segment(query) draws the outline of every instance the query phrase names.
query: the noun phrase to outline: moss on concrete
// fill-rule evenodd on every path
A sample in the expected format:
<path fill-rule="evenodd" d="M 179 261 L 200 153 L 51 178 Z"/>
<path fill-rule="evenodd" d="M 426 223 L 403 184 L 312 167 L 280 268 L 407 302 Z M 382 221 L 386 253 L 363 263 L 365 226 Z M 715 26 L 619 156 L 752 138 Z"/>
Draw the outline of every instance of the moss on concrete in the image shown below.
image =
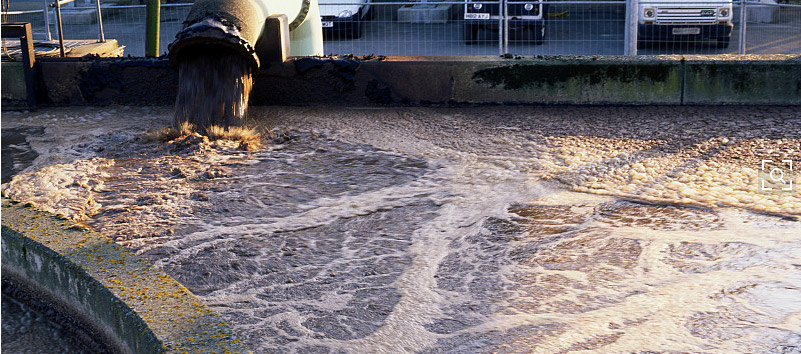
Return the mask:
<path fill-rule="evenodd" d="M 3 62 L 1 65 L 2 85 L 0 92 L 2 92 L 2 98 L 4 99 L 25 100 L 27 96 L 27 92 L 22 62 Z"/>
<path fill-rule="evenodd" d="M 100 234 L 77 227 L 71 222 L 3 198 L 2 203 L 2 269 L 4 277 L 8 276 L 29 288 L 39 290 L 44 297 L 77 314 L 112 346 L 129 353 L 154 353 L 158 352 L 179 353 L 242 353 L 247 352 L 232 331 L 217 314 L 204 305 L 183 286 L 167 275 Z"/>
<path fill-rule="evenodd" d="M 453 88 L 458 101 L 481 103 L 486 101 L 488 97 L 494 97 L 500 102 L 546 103 L 597 104 L 679 104 L 681 96 L 681 62 L 675 61 L 648 60 L 616 57 L 610 58 L 582 57 L 519 59 L 472 65 L 472 72 L 458 67 L 454 76 L 458 86 Z"/>
<path fill-rule="evenodd" d="M 801 60 L 788 60 L 786 61 L 708 61 L 688 62 L 686 68 L 685 103 L 741 103 L 764 104 L 801 104 Z"/>

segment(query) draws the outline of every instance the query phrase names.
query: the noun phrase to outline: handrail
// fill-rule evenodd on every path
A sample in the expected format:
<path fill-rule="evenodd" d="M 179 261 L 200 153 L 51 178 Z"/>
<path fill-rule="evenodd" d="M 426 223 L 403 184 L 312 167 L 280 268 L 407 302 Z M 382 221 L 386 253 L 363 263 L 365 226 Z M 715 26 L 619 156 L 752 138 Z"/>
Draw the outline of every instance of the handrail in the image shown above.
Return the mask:
<path fill-rule="evenodd" d="M 54 1 L 47 6 L 55 8 L 56 12 L 57 24 L 59 40 L 60 54 L 62 58 L 66 56 L 64 48 L 63 27 L 61 12 L 61 6 L 76 1 L 74 0 L 57 0 L 59 1 Z M 105 39 L 102 21 L 102 16 L 100 0 L 96 0 L 96 5 L 97 19 L 99 30 L 99 38 L 98 42 L 102 43 L 105 42 Z M 48 25 L 48 34 L 49 32 L 49 23 Z"/>

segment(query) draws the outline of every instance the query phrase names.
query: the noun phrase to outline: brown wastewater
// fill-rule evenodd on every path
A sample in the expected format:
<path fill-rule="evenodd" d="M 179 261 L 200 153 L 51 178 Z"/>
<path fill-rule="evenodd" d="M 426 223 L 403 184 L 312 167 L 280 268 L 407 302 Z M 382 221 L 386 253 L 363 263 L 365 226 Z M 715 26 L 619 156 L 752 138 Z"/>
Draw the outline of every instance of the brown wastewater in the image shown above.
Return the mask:
<path fill-rule="evenodd" d="M 56 108 L 2 114 L 2 131 L 24 136 L 3 152 L 3 193 L 94 228 L 170 274 L 225 318 L 253 353 L 800 353 L 801 347 L 801 176 L 796 170 L 801 158 L 801 114 L 796 107 L 572 107 L 508 106 L 448 108 L 348 108 L 250 107 L 248 117 L 264 138 L 263 148 L 246 152 L 238 142 L 191 136 L 163 141 L 147 130 L 172 125 L 172 108 L 112 106 Z"/>

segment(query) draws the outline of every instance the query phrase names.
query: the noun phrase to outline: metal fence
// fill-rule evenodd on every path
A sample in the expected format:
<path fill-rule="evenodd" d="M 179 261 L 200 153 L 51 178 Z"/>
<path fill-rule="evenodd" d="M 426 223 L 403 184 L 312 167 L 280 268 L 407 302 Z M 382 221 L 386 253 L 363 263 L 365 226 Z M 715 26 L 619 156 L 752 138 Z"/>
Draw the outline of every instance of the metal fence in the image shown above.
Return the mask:
<path fill-rule="evenodd" d="M 486 1 L 384 2 L 320 0 L 326 54 L 338 54 L 404 56 L 468 56 L 505 54 L 526 55 L 722 54 L 801 54 L 801 2 L 776 4 L 772 2 L 700 0 L 696 3 L 640 0 L 583 1 L 561 0 L 533 1 L 491 0 Z M 143 56 L 145 39 L 145 5 L 113 6 L 102 5 L 102 17 L 106 38 L 113 39 L 126 46 L 125 53 L 134 56 Z M 165 53 L 176 32 L 180 30 L 191 4 L 163 4 L 161 15 L 160 53 Z M 47 32 L 42 10 L 8 14 L 7 21 L 32 22 L 35 39 L 44 40 Z M 93 39 L 98 37 L 97 24 L 66 21 L 63 26 L 64 39 Z M 637 42 L 627 41 L 632 26 L 637 27 Z M 51 32 L 55 31 L 55 18 L 51 11 Z M 627 19 L 627 8 L 633 8 L 636 13 Z M 87 10 L 95 5 L 85 4 Z"/>

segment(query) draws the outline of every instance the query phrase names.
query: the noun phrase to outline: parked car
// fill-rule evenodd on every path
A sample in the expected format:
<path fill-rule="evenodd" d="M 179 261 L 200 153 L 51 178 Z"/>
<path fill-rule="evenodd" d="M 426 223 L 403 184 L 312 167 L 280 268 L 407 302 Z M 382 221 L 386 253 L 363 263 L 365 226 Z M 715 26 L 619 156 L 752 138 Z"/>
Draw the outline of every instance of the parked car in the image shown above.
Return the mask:
<path fill-rule="evenodd" d="M 729 46 L 733 28 L 733 21 L 732 0 L 640 0 L 639 7 L 638 39 L 645 41 L 695 41 L 716 40 L 718 48 L 725 48 Z"/>
<path fill-rule="evenodd" d="M 336 38 L 361 38 L 363 31 L 363 21 L 367 20 L 370 9 L 370 0 L 319 0 L 319 5 L 324 36 Z"/>
<path fill-rule="evenodd" d="M 531 41 L 537 44 L 543 44 L 546 34 L 547 5 L 540 0 L 527 3 L 517 3 L 507 5 L 510 40 L 516 40 Z M 464 42 L 469 45 L 477 43 L 480 30 L 489 30 L 495 33 L 499 30 L 500 7 L 497 3 L 489 4 L 476 0 L 466 0 L 464 7 Z"/>

